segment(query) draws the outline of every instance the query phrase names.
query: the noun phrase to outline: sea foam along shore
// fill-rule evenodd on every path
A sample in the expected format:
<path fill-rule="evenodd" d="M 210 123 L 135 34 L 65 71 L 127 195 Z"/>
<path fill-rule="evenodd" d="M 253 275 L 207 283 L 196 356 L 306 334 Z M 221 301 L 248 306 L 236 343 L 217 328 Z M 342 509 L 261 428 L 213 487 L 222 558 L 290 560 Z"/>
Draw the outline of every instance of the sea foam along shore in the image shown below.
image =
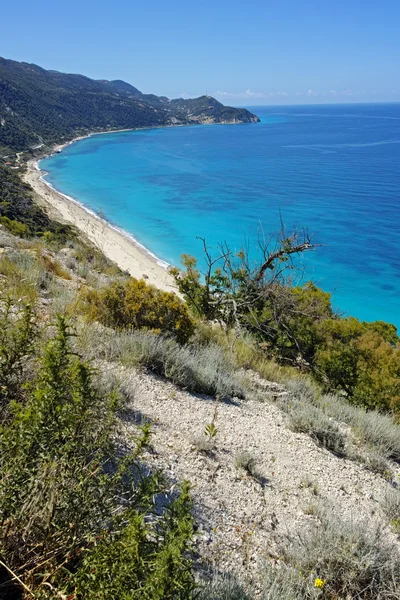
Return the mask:
<path fill-rule="evenodd" d="M 74 199 L 56 190 L 47 182 L 43 178 L 45 173 L 39 169 L 38 161 L 32 160 L 27 162 L 27 170 L 24 176 L 24 180 L 31 185 L 38 197 L 38 203 L 44 207 L 52 218 L 70 223 L 76 227 L 97 247 L 111 260 L 115 262 L 120 268 L 129 272 L 131 276 L 139 279 L 144 278 L 150 283 L 163 290 L 178 293 L 172 277 L 168 272 L 168 264 L 160 260 L 126 232 L 114 226 L 94 213 Z M 69 144 L 83 138 L 77 138 L 61 146 L 55 147 L 54 151 L 59 151 Z"/>

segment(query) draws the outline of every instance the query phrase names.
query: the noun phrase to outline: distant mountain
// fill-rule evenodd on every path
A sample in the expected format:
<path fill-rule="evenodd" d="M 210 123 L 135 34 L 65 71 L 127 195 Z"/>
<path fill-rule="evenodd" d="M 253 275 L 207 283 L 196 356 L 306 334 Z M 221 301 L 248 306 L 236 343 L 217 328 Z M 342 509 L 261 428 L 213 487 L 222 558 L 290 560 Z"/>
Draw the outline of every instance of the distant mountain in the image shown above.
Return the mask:
<path fill-rule="evenodd" d="M 130 84 L 120 80 L 93 80 L 82 75 L 67 74 L 43 69 L 37 65 L 0 58 L 0 156 L 10 152 L 22 151 L 68 139 L 75 135 L 97 130 L 197 123 L 246 123 L 259 121 L 258 117 L 244 109 L 227 107 L 208 96 L 188 100 L 178 99 L 174 100 L 150 94 L 144 94 Z"/>

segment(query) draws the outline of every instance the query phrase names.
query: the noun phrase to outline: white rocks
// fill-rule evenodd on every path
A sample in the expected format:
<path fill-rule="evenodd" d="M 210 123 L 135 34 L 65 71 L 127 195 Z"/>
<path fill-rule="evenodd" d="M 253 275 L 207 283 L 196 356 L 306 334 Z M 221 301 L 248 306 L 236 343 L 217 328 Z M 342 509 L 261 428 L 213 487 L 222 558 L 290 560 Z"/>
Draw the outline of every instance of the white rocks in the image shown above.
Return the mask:
<path fill-rule="evenodd" d="M 124 378 L 130 377 L 134 394 L 132 405 L 146 417 L 157 422 L 151 442 L 156 452 L 145 454 L 149 464 L 166 470 L 168 476 L 179 481 L 188 480 L 193 484 L 194 513 L 199 526 L 197 546 L 203 560 L 213 563 L 223 570 L 231 569 L 241 576 L 256 579 L 268 554 L 279 552 L 276 545 L 286 534 L 311 523 L 314 518 L 310 506 L 320 503 L 332 505 L 340 518 L 364 518 L 377 523 L 383 518 L 378 502 L 389 485 L 384 479 L 354 462 L 336 457 L 326 450 L 318 447 L 307 435 L 294 433 L 285 427 L 285 415 L 273 404 L 247 400 L 238 404 L 220 402 L 216 424 L 218 432 L 212 442 L 215 448 L 206 454 L 196 451 L 193 440 L 204 435 L 205 426 L 211 421 L 215 404 L 214 400 L 195 397 L 151 375 L 131 371 L 124 373 Z M 247 450 L 256 460 L 255 476 L 235 467 L 235 456 Z M 264 389 L 281 394 L 285 392 L 281 385 L 261 381 Z M 135 426 L 127 423 L 128 429 Z"/>

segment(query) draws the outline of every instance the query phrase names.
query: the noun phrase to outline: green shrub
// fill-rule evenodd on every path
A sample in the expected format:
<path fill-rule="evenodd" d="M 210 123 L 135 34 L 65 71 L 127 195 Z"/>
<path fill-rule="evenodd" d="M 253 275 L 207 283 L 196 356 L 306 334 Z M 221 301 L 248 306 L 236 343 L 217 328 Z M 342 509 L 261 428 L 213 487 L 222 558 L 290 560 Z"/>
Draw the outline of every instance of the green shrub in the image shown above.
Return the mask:
<path fill-rule="evenodd" d="M 30 237 L 30 231 L 28 226 L 18 221 L 9 219 L 7 216 L 0 216 L 0 223 L 6 227 L 8 231 L 14 235 L 20 237 Z"/>
<path fill-rule="evenodd" d="M 154 498 L 166 489 L 159 474 L 146 475 L 139 459 L 140 450 L 149 441 L 149 428 L 145 426 L 129 452 L 118 447 L 117 396 L 93 385 L 93 371 L 70 347 L 71 332 L 64 318 L 59 317 L 55 335 L 47 344 L 38 373 L 27 387 L 23 402 L 16 397 L 10 404 L 9 417 L 0 429 L 0 467 L 2 475 L 0 490 L 0 550 L 3 563 L 38 598 L 72 597 L 99 598 L 189 598 L 194 585 L 190 552 L 193 526 L 188 488 L 184 486 L 181 494 L 164 510 L 155 506 Z M 30 330 L 10 315 L 10 328 L 17 327 L 15 335 L 7 335 L 11 340 L 26 336 Z M 8 581 L 0 572 L 1 597 L 6 597 L 18 583 Z M 26 382 L 30 374 L 22 369 L 21 379 Z M 25 341 L 18 355 L 27 353 Z M 133 594 L 130 584 L 138 591 Z"/>
<path fill-rule="evenodd" d="M 308 282 L 302 286 L 293 287 L 274 286 L 269 292 L 262 308 L 256 316 L 253 332 L 265 342 L 267 352 L 279 360 L 293 364 L 312 364 L 316 349 L 320 342 L 319 323 L 333 316 L 330 299 L 331 295 L 323 291 L 311 282 Z"/>
<path fill-rule="evenodd" d="M 12 301 L 11 298 L 0 299 L 0 420 L 5 420 L 8 416 L 9 403 L 13 400 L 22 399 L 24 395 L 24 381 L 22 377 L 22 373 L 27 361 L 33 350 L 34 341 L 36 330 L 32 308 Z"/>
<path fill-rule="evenodd" d="M 173 293 L 162 291 L 140 280 L 130 278 L 125 281 L 117 282 L 102 290 L 89 290 L 84 293 L 85 310 L 90 319 L 97 320 L 107 326 L 119 329 L 123 328 L 146 329 L 158 333 L 171 334 L 181 343 L 187 342 L 194 332 L 194 324 L 188 312 L 186 305 Z"/>
<path fill-rule="evenodd" d="M 369 324 L 363 323 L 353 318 L 348 319 L 328 320 L 321 325 L 320 329 L 323 341 L 316 353 L 314 365 L 316 377 L 322 382 L 328 391 L 344 391 L 355 404 L 382 410 L 393 410 L 394 414 L 400 412 L 400 348 L 397 336 L 393 333 L 392 326 L 380 322 Z"/>
<path fill-rule="evenodd" d="M 74 592 L 81 598 L 97 600 L 132 600 L 136 598 L 142 600 L 185 600 L 191 598 L 195 587 L 191 561 L 188 552 L 191 548 L 190 541 L 193 535 L 193 518 L 191 514 L 191 501 L 186 484 L 180 496 L 170 504 L 162 521 L 154 527 L 145 522 L 145 515 L 141 515 L 136 511 L 129 511 L 123 517 L 123 526 L 105 535 L 93 550 L 89 551 L 74 579 Z"/>

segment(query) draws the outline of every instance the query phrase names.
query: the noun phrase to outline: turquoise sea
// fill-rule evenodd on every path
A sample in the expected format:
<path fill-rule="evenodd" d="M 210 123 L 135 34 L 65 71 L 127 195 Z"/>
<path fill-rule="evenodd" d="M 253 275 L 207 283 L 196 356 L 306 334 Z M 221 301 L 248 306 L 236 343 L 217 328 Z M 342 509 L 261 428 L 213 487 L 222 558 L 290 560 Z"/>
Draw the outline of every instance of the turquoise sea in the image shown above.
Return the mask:
<path fill-rule="evenodd" d="M 48 172 L 46 179 L 57 189 L 78 200 L 128 232 L 156 255 L 169 263 L 178 264 L 181 253 L 190 253 L 202 260 L 202 244 L 195 236 L 205 237 L 215 252 L 218 242 L 225 241 L 238 250 L 248 239 L 252 244 L 261 226 L 266 236 L 279 228 L 281 217 L 289 231 L 294 226 L 306 226 L 316 242 L 324 245 L 307 256 L 307 277 L 333 293 L 333 303 L 341 312 L 367 320 L 385 320 L 400 325 L 400 104 L 329 105 L 250 108 L 262 118 L 260 124 L 192 126 L 97 135 L 72 144 L 61 153 L 41 161 L 40 167 Z"/>

